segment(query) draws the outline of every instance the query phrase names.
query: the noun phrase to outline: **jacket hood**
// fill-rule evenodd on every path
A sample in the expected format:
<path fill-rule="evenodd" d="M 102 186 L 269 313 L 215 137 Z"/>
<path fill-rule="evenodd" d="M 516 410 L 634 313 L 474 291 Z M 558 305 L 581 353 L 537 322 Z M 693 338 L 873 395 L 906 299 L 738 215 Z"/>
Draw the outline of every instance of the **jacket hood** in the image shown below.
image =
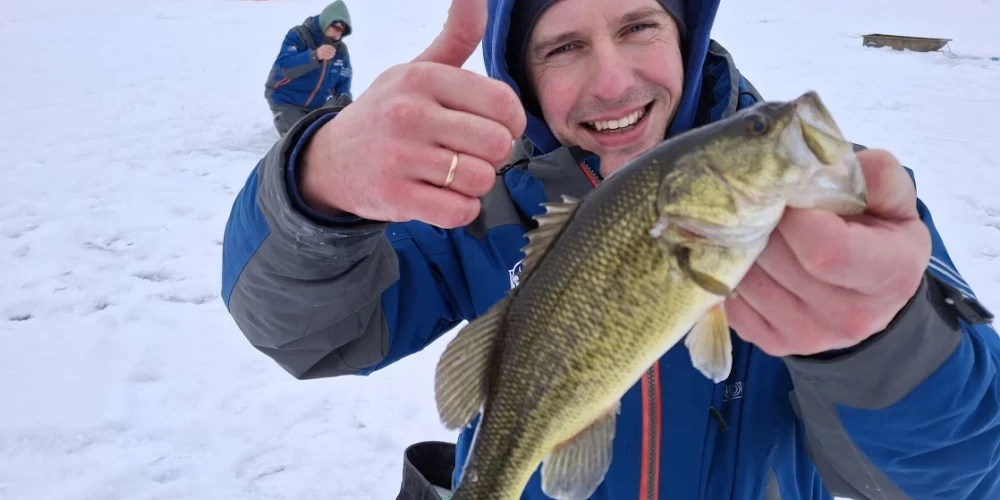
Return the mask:
<path fill-rule="evenodd" d="M 322 33 L 332 24 L 337 21 L 343 22 L 346 27 L 342 37 L 346 37 L 352 33 L 352 25 L 348 8 L 342 0 L 336 0 L 325 7 L 317 17 L 319 30 Z"/>
<path fill-rule="evenodd" d="M 700 96 L 702 73 L 711 38 L 711 33 L 720 0 L 684 0 L 684 22 L 687 28 L 687 35 L 682 45 L 682 53 L 685 67 L 684 74 L 683 96 L 667 135 L 671 136 L 690 129 L 693 125 Z M 488 0 L 489 11 L 486 32 L 483 41 L 483 53 L 487 75 L 507 83 L 521 97 L 521 91 L 509 73 L 505 56 L 507 36 L 510 26 L 510 16 L 515 0 Z M 544 154 L 557 149 L 560 145 L 542 118 L 533 114 L 526 109 L 527 123 L 525 134 L 535 147 L 537 153 Z"/>

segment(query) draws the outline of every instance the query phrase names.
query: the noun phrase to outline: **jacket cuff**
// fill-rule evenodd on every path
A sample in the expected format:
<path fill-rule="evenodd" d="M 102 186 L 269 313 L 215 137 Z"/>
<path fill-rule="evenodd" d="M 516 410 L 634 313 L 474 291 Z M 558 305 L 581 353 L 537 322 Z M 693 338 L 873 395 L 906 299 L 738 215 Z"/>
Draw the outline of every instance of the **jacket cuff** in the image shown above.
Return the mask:
<path fill-rule="evenodd" d="M 278 140 L 261 163 L 256 177 L 257 187 L 256 202 L 266 222 L 270 233 L 269 238 L 276 238 L 286 247 L 291 248 L 299 257 L 312 260 L 339 257 L 331 242 L 337 242 L 338 246 L 350 245 L 354 242 L 363 240 L 373 242 L 377 236 L 384 234 L 387 223 L 367 220 L 339 222 L 334 219 L 326 218 L 329 222 L 325 224 L 306 215 L 304 202 L 299 198 L 298 202 L 294 201 L 289 183 L 289 161 L 293 149 L 302 142 L 303 134 L 317 119 L 337 112 L 331 108 L 324 107 L 311 112 L 294 124 L 285 136 Z"/>
<path fill-rule="evenodd" d="M 303 153 L 318 129 L 334 118 L 338 113 L 332 112 L 320 116 L 307 127 L 295 143 L 289 156 L 285 173 L 287 190 L 293 208 L 313 222 L 330 225 L 340 222 L 352 222 L 357 217 L 333 217 L 327 216 L 311 208 L 303 199 L 298 185 L 299 181 L 298 168 Z"/>
<path fill-rule="evenodd" d="M 878 409 L 890 406 L 904 397 L 941 366 L 952 354 L 960 343 L 962 332 L 959 322 L 960 318 L 972 323 L 986 321 L 991 317 L 973 298 L 963 295 L 928 271 L 914 296 L 883 331 L 850 349 L 811 356 L 789 356 L 784 359 L 794 381 L 807 382 L 812 388 L 821 390 L 825 398 L 836 404 L 863 409 Z"/>
<path fill-rule="evenodd" d="M 293 209 L 314 224 L 325 226 L 343 228 L 359 224 L 370 224 L 378 222 L 366 220 L 352 214 L 333 217 L 323 214 L 309 206 L 302 197 L 299 187 L 299 167 L 304 151 L 318 130 L 324 125 L 336 117 L 343 107 L 350 103 L 350 100 L 338 99 L 333 105 L 328 104 L 302 118 L 298 124 L 286 135 L 291 146 L 287 154 L 284 177 L 288 199 Z"/>

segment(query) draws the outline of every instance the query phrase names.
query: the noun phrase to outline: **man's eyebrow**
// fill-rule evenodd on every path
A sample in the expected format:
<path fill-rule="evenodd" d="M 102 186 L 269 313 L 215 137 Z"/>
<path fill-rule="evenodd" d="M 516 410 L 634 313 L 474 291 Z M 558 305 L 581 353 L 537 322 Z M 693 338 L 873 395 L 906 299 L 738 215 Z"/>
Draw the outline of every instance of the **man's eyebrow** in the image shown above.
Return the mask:
<path fill-rule="evenodd" d="M 628 24 L 668 15 L 662 7 L 643 7 L 629 12 L 619 18 L 618 24 Z"/>
<path fill-rule="evenodd" d="M 535 57 L 543 56 L 552 49 L 563 45 L 584 36 L 581 32 L 573 31 L 558 34 L 541 40 L 530 50 L 530 54 Z M 629 24 L 652 19 L 658 17 L 666 16 L 668 14 L 660 7 L 642 7 L 629 12 L 621 16 L 618 20 L 617 25 Z"/>

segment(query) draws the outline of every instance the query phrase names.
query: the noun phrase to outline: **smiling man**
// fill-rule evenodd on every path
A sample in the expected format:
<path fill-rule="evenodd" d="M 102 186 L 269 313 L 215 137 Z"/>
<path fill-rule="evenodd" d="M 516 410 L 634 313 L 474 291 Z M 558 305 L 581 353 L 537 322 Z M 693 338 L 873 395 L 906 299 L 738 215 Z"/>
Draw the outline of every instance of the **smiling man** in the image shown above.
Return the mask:
<path fill-rule="evenodd" d="M 463 321 L 478 317 L 517 284 L 525 237 L 544 201 L 583 196 L 628 161 L 664 139 L 723 118 L 762 100 L 723 48 L 709 38 L 718 2 L 693 0 L 489 0 L 454 0 L 444 31 L 416 60 L 386 69 L 353 104 L 317 110 L 298 121 L 254 169 L 234 205 L 224 239 L 222 296 L 248 341 L 300 379 L 372 374 L 428 345 Z M 788 210 L 759 260 L 725 305 L 734 338 L 731 378 L 715 385 L 693 368 L 686 349 L 678 345 L 653 365 L 624 397 L 616 424 L 610 468 L 591 499 L 830 499 L 832 494 L 859 499 L 1000 499 L 1000 384 L 997 379 L 1000 342 L 985 311 L 953 265 L 926 206 L 916 196 L 913 179 L 888 152 L 871 150 L 859 154 L 869 188 L 868 213 L 846 220 L 823 211 Z M 430 499 L 460 481 L 476 424 L 459 435 L 457 445 L 419 442 L 407 450 L 401 499 Z M 460 69 L 482 40 L 489 78 Z M 521 498 L 545 500 L 537 471 Z"/>
<path fill-rule="evenodd" d="M 661 142 L 680 101 L 684 79 L 684 65 L 680 46 L 683 21 L 683 2 L 628 2 L 633 8 L 609 8 L 598 3 L 527 1 L 514 10 L 505 58 L 529 112 L 540 115 L 561 144 L 577 146 L 600 157 L 601 168 L 606 173 L 612 172 L 640 153 Z M 530 20 L 540 15 L 537 25 L 532 25 Z"/>

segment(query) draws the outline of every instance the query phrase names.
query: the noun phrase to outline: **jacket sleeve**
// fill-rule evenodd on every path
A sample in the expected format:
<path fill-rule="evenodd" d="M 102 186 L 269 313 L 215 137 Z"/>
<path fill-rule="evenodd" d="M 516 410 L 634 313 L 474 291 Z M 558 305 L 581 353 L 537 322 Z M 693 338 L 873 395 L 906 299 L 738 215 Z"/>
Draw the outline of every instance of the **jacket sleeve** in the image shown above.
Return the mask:
<path fill-rule="evenodd" d="M 936 499 L 1000 499 L 1000 339 L 989 323 L 992 317 L 978 302 L 951 260 L 926 206 L 918 200 L 919 214 L 933 236 L 932 257 L 918 292 L 886 329 L 849 351 L 824 355 L 785 358 L 795 387 L 790 400 L 804 428 L 805 444 L 829 493 L 859 500 L 909 498 Z M 797 486 L 809 488 L 806 480 Z"/>
<path fill-rule="evenodd" d="M 316 57 L 315 49 L 310 51 L 294 30 L 290 30 L 286 35 L 274 64 L 279 79 L 295 79 L 320 67 L 321 63 Z"/>
<path fill-rule="evenodd" d="M 370 373 L 422 348 L 472 314 L 466 278 L 458 261 L 450 232 L 419 223 L 389 224 L 350 217 L 331 219 L 310 210 L 297 195 L 294 166 L 300 151 L 318 127 L 335 117 L 339 108 L 323 107 L 302 118 L 256 165 L 234 203 L 225 230 L 222 261 L 222 297 L 234 321 L 251 345 L 267 355 L 293 376 L 301 379 Z"/>

